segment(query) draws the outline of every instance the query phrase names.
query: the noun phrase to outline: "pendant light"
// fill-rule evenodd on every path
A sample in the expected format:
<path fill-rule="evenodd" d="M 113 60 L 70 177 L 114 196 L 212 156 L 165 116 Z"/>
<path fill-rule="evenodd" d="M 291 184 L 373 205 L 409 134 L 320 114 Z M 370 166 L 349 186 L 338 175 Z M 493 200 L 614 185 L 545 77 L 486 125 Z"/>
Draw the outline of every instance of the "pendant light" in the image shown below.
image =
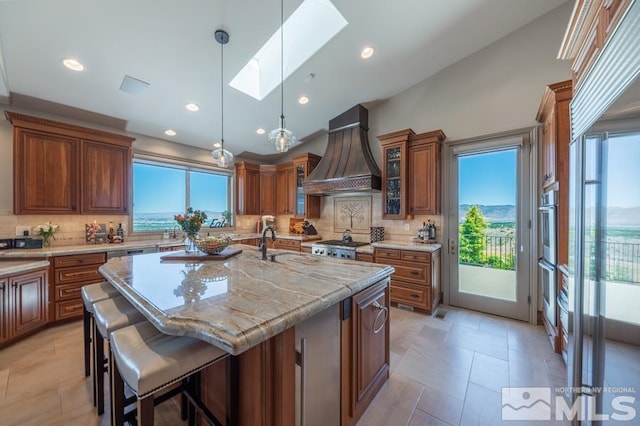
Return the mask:
<path fill-rule="evenodd" d="M 274 144 L 277 152 L 287 152 L 290 146 L 296 143 L 296 138 L 291 131 L 285 128 L 285 123 L 283 93 L 284 78 L 283 73 L 284 51 L 283 42 L 284 23 L 283 14 L 283 0 L 281 0 L 281 28 L 280 26 L 281 49 L 281 112 L 279 124 L 279 128 L 272 130 L 268 136 L 269 141 Z"/>
<path fill-rule="evenodd" d="M 217 163 L 218 167 L 225 168 L 229 167 L 233 162 L 233 154 L 224 148 L 224 79 L 223 75 L 224 65 L 224 45 L 229 42 L 229 36 L 227 32 L 223 30 L 215 30 L 215 39 L 221 46 L 221 91 L 220 95 L 221 101 L 221 138 L 220 147 L 212 151 L 212 157 Z"/>

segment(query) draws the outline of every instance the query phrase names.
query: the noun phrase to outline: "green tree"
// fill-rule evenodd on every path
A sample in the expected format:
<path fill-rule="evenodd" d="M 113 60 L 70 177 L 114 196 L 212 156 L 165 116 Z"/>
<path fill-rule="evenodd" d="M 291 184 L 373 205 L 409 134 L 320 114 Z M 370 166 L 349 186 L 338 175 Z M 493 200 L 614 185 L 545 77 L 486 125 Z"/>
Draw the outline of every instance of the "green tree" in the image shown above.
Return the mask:
<path fill-rule="evenodd" d="M 466 213 L 465 220 L 459 227 L 459 263 L 484 264 L 484 244 L 485 234 L 488 224 L 477 205 L 473 205 Z"/>

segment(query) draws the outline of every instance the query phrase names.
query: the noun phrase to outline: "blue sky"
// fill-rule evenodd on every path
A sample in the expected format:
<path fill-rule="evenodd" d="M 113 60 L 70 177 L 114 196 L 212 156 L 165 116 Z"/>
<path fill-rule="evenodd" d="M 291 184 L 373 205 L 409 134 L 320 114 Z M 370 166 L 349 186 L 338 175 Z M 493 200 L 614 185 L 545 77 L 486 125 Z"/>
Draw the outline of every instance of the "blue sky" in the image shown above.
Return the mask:
<path fill-rule="evenodd" d="M 138 213 L 159 213 L 163 212 L 174 213 L 183 212 L 185 208 L 186 189 L 185 184 L 186 174 L 185 170 L 160 167 L 139 163 L 135 163 L 133 168 L 134 172 L 134 211 Z M 217 212 L 221 212 L 227 209 L 226 193 L 227 177 L 223 175 L 218 175 L 196 172 L 191 172 L 190 182 L 191 204 L 194 209 Z"/>
<path fill-rule="evenodd" d="M 517 182 L 516 178 L 517 150 L 510 150 L 465 156 L 461 156 L 458 160 L 459 180 L 459 204 L 506 205 L 516 205 L 516 190 Z"/>

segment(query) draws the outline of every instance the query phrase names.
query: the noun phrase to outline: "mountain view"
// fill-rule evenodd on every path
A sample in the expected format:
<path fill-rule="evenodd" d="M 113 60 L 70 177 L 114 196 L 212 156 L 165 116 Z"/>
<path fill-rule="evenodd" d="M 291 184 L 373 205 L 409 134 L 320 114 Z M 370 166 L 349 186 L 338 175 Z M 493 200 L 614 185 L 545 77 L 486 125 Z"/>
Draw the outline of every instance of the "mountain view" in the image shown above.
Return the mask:
<path fill-rule="evenodd" d="M 516 207 L 513 205 L 477 205 L 487 222 L 491 224 L 502 223 L 506 224 L 507 223 L 514 224 L 516 220 Z M 471 204 L 461 204 L 459 207 L 459 223 L 464 222 L 467 212 L 472 206 Z"/>

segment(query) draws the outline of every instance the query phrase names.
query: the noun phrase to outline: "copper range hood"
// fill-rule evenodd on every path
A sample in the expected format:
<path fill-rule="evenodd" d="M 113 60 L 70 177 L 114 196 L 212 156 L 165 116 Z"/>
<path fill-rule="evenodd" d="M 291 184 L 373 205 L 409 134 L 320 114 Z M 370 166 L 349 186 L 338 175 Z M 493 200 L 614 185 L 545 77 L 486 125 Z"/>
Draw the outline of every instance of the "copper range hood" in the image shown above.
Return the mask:
<path fill-rule="evenodd" d="M 368 138 L 368 110 L 361 105 L 358 105 L 329 121 L 328 143 L 325 153 L 318 164 L 303 183 L 303 190 L 306 195 L 330 195 L 351 192 L 364 192 L 379 191 L 381 187 L 381 173 L 371 153 Z"/>

